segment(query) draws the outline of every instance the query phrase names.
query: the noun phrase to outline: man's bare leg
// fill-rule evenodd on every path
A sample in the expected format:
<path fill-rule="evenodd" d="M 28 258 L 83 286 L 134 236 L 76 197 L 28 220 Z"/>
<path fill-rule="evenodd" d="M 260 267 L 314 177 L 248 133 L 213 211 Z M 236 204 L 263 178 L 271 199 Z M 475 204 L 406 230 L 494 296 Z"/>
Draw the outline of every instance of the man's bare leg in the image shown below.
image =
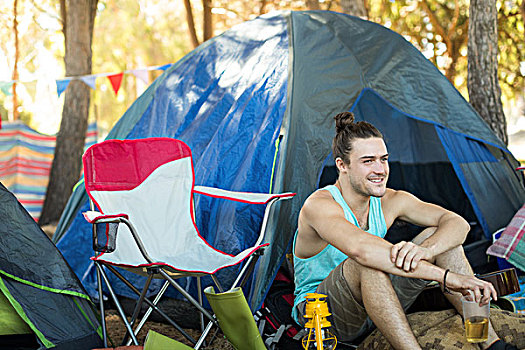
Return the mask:
<path fill-rule="evenodd" d="M 404 311 L 393 288 L 389 275 L 383 272 L 363 266 L 351 259 L 347 259 L 344 264 L 343 269 L 343 273 L 346 280 L 356 301 L 364 305 L 368 315 L 380 331 L 395 349 L 421 349 L 412 331 L 407 319 Z"/>
<path fill-rule="evenodd" d="M 445 269 L 449 269 L 454 272 L 466 275 L 474 275 L 473 271 L 465 255 L 463 248 L 459 246 L 437 256 L 433 263 L 438 266 Z M 463 316 L 461 300 L 461 293 L 453 292 L 450 294 L 445 294 L 445 296 L 458 312 Z M 482 349 L 486 349 L 495 341 L 499 338 L 492 326 L 489 319 L 489 324 L 488 341 L 479 344 Z M 420 233 L 413 241 L 414 243 L 419 244 L 435 232 L 435 228 L 428 228 Z"/>

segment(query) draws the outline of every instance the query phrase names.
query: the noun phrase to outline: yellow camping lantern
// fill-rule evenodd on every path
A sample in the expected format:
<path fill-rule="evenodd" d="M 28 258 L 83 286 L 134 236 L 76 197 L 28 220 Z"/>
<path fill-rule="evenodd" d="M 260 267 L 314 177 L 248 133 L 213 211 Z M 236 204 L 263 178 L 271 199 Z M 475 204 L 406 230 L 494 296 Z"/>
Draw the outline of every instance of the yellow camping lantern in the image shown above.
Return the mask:
<path fill-rule="evenodd" d="M 331 350 L 336 348 L 337 340 L 330 330 L 332 324 L 325 318 L 330 315 L 326 299 L 326 295 L 315 293 L 309 293 L 305 296 L 307 301 L 304 318 L 308 319 L 305 326 L 307 333 L 302 339 L 302 345 L 305 350 Z"/>

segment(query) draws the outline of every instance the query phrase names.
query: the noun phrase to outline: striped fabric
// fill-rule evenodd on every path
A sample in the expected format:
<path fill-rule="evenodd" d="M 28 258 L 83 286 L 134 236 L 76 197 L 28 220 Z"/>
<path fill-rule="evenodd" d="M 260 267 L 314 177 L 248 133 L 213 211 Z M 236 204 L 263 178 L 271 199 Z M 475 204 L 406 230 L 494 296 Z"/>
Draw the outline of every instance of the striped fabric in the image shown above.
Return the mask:
<path fill-rule="evenodd" d="M 499 239 L 498 239 L 487 249 L 487 254 L 506 259 L 507 261 L 523 271 L 525 271 L 525 203 L 519 211 L 515 215 L 502 233 Z"/>
<path fill-rule="evenodd" d="M 19 121 L 10 123 L 4 121 L 0 130 L 0 181 L 12 192 L 37 222 L 40 215 L 49 179 L 49 175 L 55 149 L 56 136 L 52 136 L 41 134 Z M 85 149 L 97 142 L 97 127 L 95 122 L 88 126 Z"/>

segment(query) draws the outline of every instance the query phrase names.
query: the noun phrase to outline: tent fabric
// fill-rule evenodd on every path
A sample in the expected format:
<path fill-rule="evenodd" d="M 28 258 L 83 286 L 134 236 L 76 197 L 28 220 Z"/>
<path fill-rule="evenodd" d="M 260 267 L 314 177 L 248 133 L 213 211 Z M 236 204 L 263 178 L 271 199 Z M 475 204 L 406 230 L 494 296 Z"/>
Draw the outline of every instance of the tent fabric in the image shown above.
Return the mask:
<path fill-rule="evenodd" d="M 42 134 L 19 121 L 15 122 L 4 122 L 0 131 L 0 181 L 13 193 L 35 220 L 39 219 L 45 196 L 56 143 L 56 136 Z M 85 149 L 96 143 L 97 133 L 96 123 L 90 123 L 87 128 Z"/>
<path fill-rule="evenodd" d="M 99 325 L 88 296 L 74 273 L 67 264 L 55 246 L 13 195 L 0 183 L 0 254 L 0 292 L 17 314 L 17 320 L 22 319 L 37 337 L 41 349 L 54 347 L 58 349 L 75 349 L 93 347 L 102 343 L 98 331 Z"/>
<path fill-rule="evenodd" d="M 0 335 L 27 334 L 31 334 L 31 329 L 27 324 L 19 315 L 14 309 L 11 305 L 8 300 L 3 293 L 0 293 Z"/>
<path fill-rule="evenodd" d="M 231 190 L 261 192 L 297 192 L 293 200 L 278 206 L 269 218 L 267 241 L 271 246 L 259 261 L 253 280 L 248 284 L 246 294 L 252 311 L 259 307 L 287 251 L 296 227 L 298 213 L 306 197 L 314 191 L 330 167 L 331 142 L 335 132 L 333 116 L 339 112 L 352 110 L 358 120 L 367 120 L 377 125 L 384 135 L 391 155 L 392 175 L 388 186 L 409 190 L 424 200 L 442 204 L 482 226 L 483 233 L 477 239 L 484 239 L 503 222 L 508 222 L 525 199 L 524 177 L 513 173 L 518 163 L 489 127 L 434 65 L 401 36 L 377 24 L 343 14 L 325 11 L 274 12 L 239 25 L 206 42 L 165 71 L 128 110 L 109 134 L 107 138 L 126 139 L 162 136 L 180 139 L 189 145 L 194 155 L 196 185 L 215 186 Z M 196 196 L 196 205 L 202 213 L 196 218 L 202 234 L 214 246 L 233 255 L 241 251 L 255 239 L 262 212 L 230 203 L 213 203 L 203 196 Z M 80 211 L 88 209 L 83 190 L 80 186 L 72 196 L 57 229 L 57 245 L 89 291 L 93 290 L 94 271 L 89 262 L 91 239 L 90 228 L 82 222 Z M 251 229 L 242 241 L 233 238 L 232 231 Z M 127 293 L 124 286 L 118 293 Z"/>

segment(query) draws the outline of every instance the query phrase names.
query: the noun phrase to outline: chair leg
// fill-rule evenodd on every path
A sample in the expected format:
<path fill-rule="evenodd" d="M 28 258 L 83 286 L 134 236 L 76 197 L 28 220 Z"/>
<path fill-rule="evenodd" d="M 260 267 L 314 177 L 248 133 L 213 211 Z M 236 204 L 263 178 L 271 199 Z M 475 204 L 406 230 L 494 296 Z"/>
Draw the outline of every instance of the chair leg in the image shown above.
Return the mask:
<path fill-rule="evenodd" d="M 160 309 L 156 305 L 160 299 L 160 298 L 170 283 L 167 280 L 165 284 L 159 293 L 160 297 L 157 295 L 158 298 L 155 299 L 155 302 L 151 302 L 148 298 L 145 298 L 144 301 L 168 322 L 175 328 L 187 339 L 193 344 L 197 343 L 191 336 L 165 313 Z M 111 266 L 106 267 L 113 273 L 136 294 L 140 296 L 140 291 L 122 276 L 115 268 Z"/>
<path fill-rule="evenodd" d="M 130 324 L 133 328 L 133 326 L 138 318 L 144 300 L 148 289 L 150 285 L 153 278 L 153 274 L 149 274 L 138 300 L 137 301 L 135 308 L 130 321 Z M 122 341 L 121 345 L 124 345 L 127 341 L 129 333 L 126 333 Z M 137 335 L 140 330 L 139 328 L 139 330 L 135 330 L 134 334 Z"/>
<path fill-rule="evenodd" d="M 160 269 L 159 273 L 170 282 L 173 287 L 175 288 L 193 305 L 211 321 L 215 324 L 217 324 L 217 322 L 213 316 L 212 314 L 211 314 L 205 309 L 186 291 L 172 278 L 164 271 Z"/>
<path fill-rule="evenodd" d="M 203 305 L 202 291 L 201 288 L 201 277 L 199 276 L 196 277 L 197 281 L 198 300 L 198 301 L 201 306 Z M 201 313 L 199 314 L 200 316 L 201 332 L 205 331 L 204 330 L 204 315 Z"/>
<path fill-rule="evenodd" d="M 137 339 L 134 334 L 130 324 L 129 323 L 121 306 L 106 275 L 101 266 L 98 263 L 94 266 L 96 266 L 104 281 L 116 306 L 120 316 L 135 345 L 139 345 Z"/>
<path fill-rule="evenodd" d="M 135 334 L 138 334 L 144 325 L 147 321 L 152 312 L 156 310 L 154 308 L 153 306 L 149 306 L 148 310 L 146 312 L 139 323 L 134 330 Z M 163 295 L 169 286 L 170 285 L 168 281 L 166 281 L 161 288 L 159 292 L 155 297 L 155 298 L 152 303 L 155 305 L 157 305 Z M 188 340 L 190 340 L 194 345 L 195 341 L 190 336 Z M 127 346 L 131 345 L 131 339 L 127 341 Z M 177 323 L 175 327 L 178 331 L 179 329 Z M 146 303 L 147 303 L 148 299 L 145 299 Z M 183 329 L 181 333 L 184 333 Z M 162 314 L 160 315 L 164 317 Z M 182 335 L 186 336 L 185 334 Z"/>
<path fill-rule="evenodd" d="M 194 349 L 198 350 L 203 344 L 208 334 L 211 330 L 211 329 L 214 324 L 214 322 L 210 321 L 202 333 L 194 347 Z"/>
<path fill-rule="evenodd" d="M 103 297 L 102 288 L 102 278 L 100 273 L 98 269 L 98 267 L 96 267 L 97 281 L 98 288 L 99 302 L 99 306 L 101 318 L 101 324 L 102 328 L 103 336 L 104 347 L 107 348 L 108 347 L 107 336 L 107 330 L 105 318 L 105 313 Z M 94 265 L 98 265 L 97 261 Z"/>

